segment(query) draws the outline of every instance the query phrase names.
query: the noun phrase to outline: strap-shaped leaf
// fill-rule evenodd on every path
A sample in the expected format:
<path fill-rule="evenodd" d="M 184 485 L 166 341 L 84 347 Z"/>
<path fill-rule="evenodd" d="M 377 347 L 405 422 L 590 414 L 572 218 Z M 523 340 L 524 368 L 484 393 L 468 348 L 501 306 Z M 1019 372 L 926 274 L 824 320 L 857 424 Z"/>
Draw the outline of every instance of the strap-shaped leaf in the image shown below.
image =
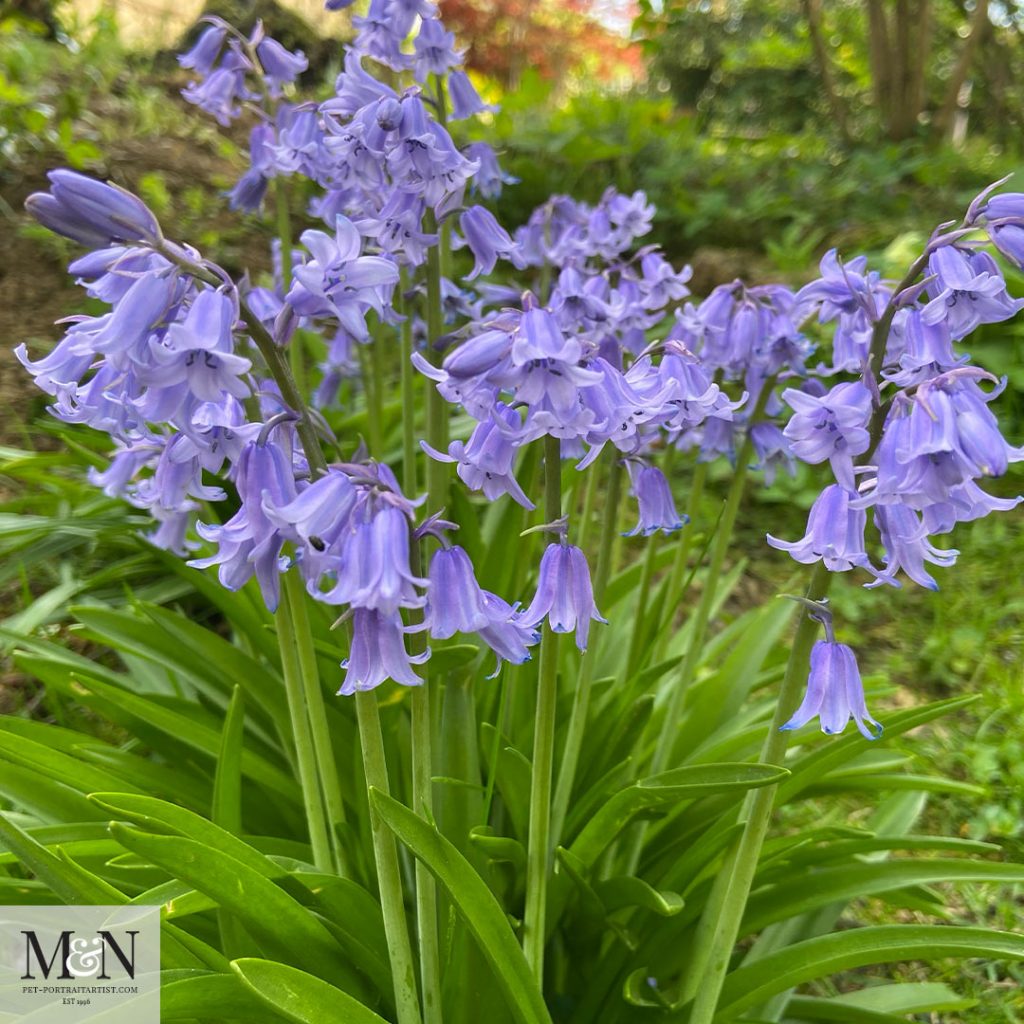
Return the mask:
<path fill-rule="evenodd" d="M 267 1006 L 289 1021 L 299 1024 L 388 1024 L 385 1020 L 349 994 L 306 972 L 278 962 L 255 958 L 243 958 L 233 962 L 232 967 L 246 988 Z"/>
<path fill-rule="evenodd" d="M 409 809 L 377 790 L 371 790 L 370 798 L 381 818 L 401 841 L 421 860 L 447 891 L 471 930 L 505 994 L 511 1011 L 522 1024 L 551 1024 L 544 1000 L 503 910 L 486 884 L 471 865 L 448 840 Z"/>
<path fill-rule="evenodd" d="M 279 1024 L 288 1019 L 275 1011 L 234 973 L 218 973 L 198 971 L 164 971 L 161 976 L 160 1015 L 161 1022 L 221 1019 L 242 1019 L 253 1024 Z"/>
<path fill-rule="evenodd" d="M 369 987 L 364 979 L 353 970 L 336 939 L 322 922 L 275 883 L 241 861 L 201 842 L 178 836 L 154 836 L 117 823 L 111 823 L 111 834 L 126 849 L 143 857 L 217 901 L 218 905 L 236 915 L 267 952 L 309 967 L 362 999 L 369 998 Z"/>
<path fill-rule="evenodd" d="M 616 794 L 601 807 L 572 844 L 571 850 L 585 865 L 592 865 L 607 846 L 634 816 L 643 810 L 725 792 L 757 788 L 778 783 L 789 775 L 787 769 L 771 765 L 738 762 L 685 766 L 643 779 Z"/>
<path fill-rule="evenodd" d="M 741 934 L 756 932 L 771 923 L 832 903 L 907 887 L 939 882 L 1024 882 L 1024 865 L 952 858 L 916 859 L 906 858 L 874 863 L 852 862 L 843 865 L 812 871 L 802 870 L 785 882 L 767 887 L 752 895 L 748 903 Z"/>
<path fill-rule="evenodd" d="M 1024 936 L 985 929 L 948 926 L 908 926 L 892 925 L 862 928 L 823 936 L 795 944 L 731 973 L 726 979 L 715 1020 L 716 1024 L 722 1024 L 774 994 L 805 982 L 862 966 L 908 960 L 932 960 L 950 957 L 1024 960 Z M 672 1020 L 685 1021 L 688 1013 L 685 1009 Z"/>

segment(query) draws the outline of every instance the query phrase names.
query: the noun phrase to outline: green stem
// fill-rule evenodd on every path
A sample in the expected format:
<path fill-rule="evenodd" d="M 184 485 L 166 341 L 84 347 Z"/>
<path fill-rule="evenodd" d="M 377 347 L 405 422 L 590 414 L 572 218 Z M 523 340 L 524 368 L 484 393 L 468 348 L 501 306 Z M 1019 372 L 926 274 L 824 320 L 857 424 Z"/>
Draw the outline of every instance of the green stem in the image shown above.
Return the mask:
<path fill-rule="evenodd" d="M 367 401 L 368 439 L 372 454 L 378 459 L 384 458 L 383 443 L 383 407 L 384 373 L 383 368 L 384 354 L 380 337 L 373 337 L 369 343 L 368 347 L 369 378 L 365 380 Z"/>
<path fill-rule="evenodd" d="M 754 453 L 751 429 L 760 419 L 774 386 L 774 377 L 765 382 L 752 414 L 743 444 L 737 457 L 737 463 L 715 539 L 710 562 L 688 641 L 688 646 L 676 680 L 670 691 L 664 718 L 650 769 L 654 775 L 668 769 L 673 755 L 679 722 L 686 693 L 692 681 L 703 650 L 707 629 L 744 490 L 750 462 Z"/>
<path fill-rule="evenodd" d="M 302 681 L 305 706 L 311 733 L 317 772 L 325 803 L 335 866 L 338 873 L 344 877 L 350 876 L 350 867 L 339 827 L 345 823 L 346 815 L 324 702 L 315 648 L 306 607 L 306 593 L 297 570 L 284 573 L 283 582 L 284 599 L 287 604 L 297 650 L 298 666 Z"/>
<path fill-rule="evenodd" d="M 277 634 L 280 651 L 288 707 L 295 743 L 298 770 L 314 863 L 319 870 L 332 871 L 331 848 L 317 768 L 317 759 L 306 704 L 306 697 L 295 626 L 293 605 L 287 580 L 287 576 L 298 576 L 295 569 L 286 574 L 286 585 L 276 617 Z"/>
<path fill-rule="evenodd" d="M 560 841 L 568 809 L 585 731 L 598 648 L 602 634 L 598 633 L 591 641 L 591 646 L 583 656 L 580 675 L 574 692 L 573 703 L 558 776 L 551 816 L 551 848 L 555 847 Z M 609 470 L 605 509 L 594 581 L 595 603 L 600 610 L 610 574 L 612 546 L 615 534 L 623 468 L 617 451 L 612 451 Z M 593 472 L 593 478 L 600 475 Z"/>
<path fill-rule="evenodd" d="M 547 889 L 550 855 L 551 797 L 557 692 L 558 636 L 545 619 L 541 641 L 532 770 L 523 946 L 527 961 L 539 985 L 543 985 Z M 545 496 L 544 515 L 549 523 L 561 516 L 561 463 L 559 438 L 547 436 L 544 441 L 545 479 Z"/>
<path fill-rule="evenodd" d="M 416 861 L 417 936 L 419 941 L 425 1024 L 439 1024 L 443 1013 L 439 939 L 438 902 L 435 880 L 423 863 Z M 427 820 L 433 822 L 433 763 L 432 739 L 436 715 L 434 695 L 439 693 L 441 681 L 427 663 L 425 684 L 412 696 L 413 809 Z M 415 438 L 415 407 L 411 359 L 412 345 L 412 328 L 410 318 L 402 325 L 403 454 L 406 493 L 412 497 L 417 485 Z M 436 343 L 443 331 L 440 255 L 436 246 L 428 251 L 426 271 L 427 297 L 428 359 L 439 362 L 440 354 Z M 436 450 L 444 451 L 447 446 L 448 420 L 447 408 L 433 381 L 427 380 L 427 440 Z M 430 458 L 427 462 L 428 512 L 439 512 L 447 496 L 448 479 L 445 465 Z"/>
<path fill-rule="evenodd" d="M 415 869 L 416 885 L 417 929 L 423 999 L 423 1013 L 425 1024 L 440 1024 L 442 1018 L 441 982 L 436 883 L 433 877 L 422 862 L 417 860 Z M 413 810 L 427 821 L 433 821 L 432 783 L 432 759 L 430 691 L 425 684 L 414 689 L 411 695 Z"/>
<path fill-rule="evenodd" d="M 601 474 L 591 470 L 585 490 L 582 510 L 576 531 L 576 542 L 581 549 L 587 550 L 596 499 L 598 484 Z M 618 450 L 612 450 L 611 457 L 613 462 L 618 461 Z M 607 512 L 608 502 L 606 506 L 606 516 Z"/>
<path fill-rule="evenodd" d="M 651 663 L 656 664 L 663 660 L 672 632 L 672 625 L 676 610 L 684 596 L 686 576 L 694 538 L 695 524 L 699 519 L 707 473 L 708 462 L 698 462 L 693 472 L 687 508 L 688 523 L 681 534 L 677 555 L 668 581 L 664 590 L 659 620 L 660 625 Z"/>
<path fill-rule="evenodd" d="M 633 627 L 627 659 L 626 679 L 632 678 L 639 667 L 641 659 L 641 645 L 646 635 L 645 629 L 649 594 L 651 587 L 656 559 L 659 548 L 659 536 L 656 534 L 646 539 L 647 548 L 645 554 L 637 596 L 637 604 L 634 614 Z"/>
<path fill-rule="evenodd" d="M 408 497 L 413 497 L 417 490 L 417 454 L 415 412 L 415 377 L 411 360 L 413 349 L 412 320 L 406 307 L 405 296 L 409 287 L 408 272 L 403 268 L 400 272 L 400 278 L 397 296 L 397 311 L 407 317 L 400 326 L 400 382 L 403 414 L 402 419 L 403 489 Z"/>
<path fill-rule="evenodd" d="M 772 815 L 777 786 L 754 790 L 748 799 L 746 824 L 734 853 L 722 872 L 729 882 L 722 888 L 717 907 L 709 903 L 701 922 L 682 992 L 683 999 L 694 998 L 688 1024 L 711 1024 L 727 971 Z M 810 652 L 821 624 L 804 612 L 797 628 L 772 720 L 761 751 L 760 762 L 766 764 L 782 764 L 789 734 L 781 728 L 793 714 L 806 681 Z M 817 562 L 805 596 L 819 602 L 827 596 L 831 577 L 823 562 Z"/>
<path fill-rule="evenodd" d="M 287 295 L 292 279 L 292 232 L 289 202 L 289 186 L 287 178 L 279 177 L 274 180 L 274 194 L 277 232 L 280 243 L 280 260 L 283 291 Z M 302 336 L 297 330 L 293 335 L 288 347 L 290 369 L 300 391 L 305 393 L 307 389 L 307 379 L 305 361 L 305 354 Z"/>
<path fill-rule="evenodd" d="M 393 979 L 398 1024 L 421 1024 L 414 963 L 405 911 L 398 855 L 395 837 L 380 818 L 371 801 L 370 814 L 373 845 L 385 931 Z M 390 794 L 383 740 L 376 691 L 356 692 L 355 700 L 365 776 L 368 788 Z"/>
<path fill-rule="evenodd" d="M 438 246 L 433 246 L 427 251 L 426 272 L 427 298 L 427 357 L 434 364 L 441 362 L 438 341 L 444 332 L 441 287 L 441 253 Z M 448 422 L 446 406 L 433 381 L 427 379 L 427 434 L 430 444 L 440 451 L 446 450 L 448 439 Z M 427 481 L 430 512 L 437 512 L 444 503 L 448 478 L 446 465 L 431 458 L 427 465 Z M 426 227 L 429 232 L 437 228 L 432 214 L 428 213 Z"/>

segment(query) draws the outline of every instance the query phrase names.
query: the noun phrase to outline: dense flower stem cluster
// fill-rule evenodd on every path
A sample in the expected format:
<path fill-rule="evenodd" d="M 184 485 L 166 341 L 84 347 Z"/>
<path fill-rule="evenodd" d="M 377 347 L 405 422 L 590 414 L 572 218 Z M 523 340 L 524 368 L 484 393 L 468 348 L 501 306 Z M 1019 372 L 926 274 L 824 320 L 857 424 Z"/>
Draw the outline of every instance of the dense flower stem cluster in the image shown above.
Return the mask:
<path fill-rule="evenodd" d="M 646 241 L 656 212 L 644 194 L 607 190 L 595 204 L 552 195 L 517 230 L 507 230 L 484 204 L 512 181 L 486 142 L 464 142 L 464 122 L 488 113 L 432 0 L 370 0 L 329 98 L 296 103 L 294 83 L 307 64 L 256 27 L 246 36 L 215 17 L 180 63 L 195 74 L 184 96 L 223 125 L 250 118 L 249 168 L 227 196 L 231 208 L 258 215 L 272 191 L 277 225 L 272 274 L 260 283 L 233 277 L 186 244 L 170 239 L 138 196 L 66 170 L 26 204 L 38 221 L 89 249 L 69 270 L 107 313 L 69 318 L 62 341 L 38 361 L 17 353 L 62 420 L 109 434 L 113 457 L 94 482 L 153 515 L 152 542 L 215 571 L 225 589 L 256 588 L 274 616 L 314 866 L 346 875 L 354 870 L 339 839 L 346 813 L 325 712 L 308 610 L 324 605 L 336 620 L 339 674 L 327 683 L 354 701 L 367 785 L 386 794 L 389 784 L 376 690 L 391 683 L 412 689 L 406 697 L 412 809 L 465 852 L 473 825 L 487 823 L 502 736 L 499 724 L 483 787 L 474 694 L 495 662 L 504 695 L 534 727 L 522 948 L 538 984 L 544 981 L 545 939 L 564 902 L 552 880 L 552 852 L 566 837 L 588 726 L 603 710 L 591 702 L 594 677 L 608 662 L 629 686 L 668 655 L 686 590 L 709 555 L 678 669 L 658 685 L 651 771 L 677 766 L 696 727 L 683 721 L 730 556 L 733 529 L 752 471 L 770 481 L 801 462 L 825 472 L 802 539 L 767 541 L 813 569 L 762 760 L 780 764 L 789 734 L 815 720 L 831 735 L 853 722 L 869 740 L 881 729 L 868 712 L 853 651 L 838 640 L 824 603 L 835 572 L 864 572 L 867 586 L 936 585 L 927 566 L 951 566 L 958 555 L 932 538 L 1021 500 L 990 496 L 979 485 L 1024 456 L 1005 441 L 990 407 L 1002 386 L 956 348 L 980 325 L 1004 322 L 1019 311 L 989 246 L 1018 267 L 1024 263 L 1024 195 L 985 190 L 959 226 L 942 225 L 898 285 L 832 251 L 806 288 L 724 282 L 703 299 L 690 296 L 689 275 Z M 438 1024 L 448 989 L 434 878 L 416 861 L 414 956 L 395 840 L 372 805 L 373 849 L 400 1024 Z M 711 1022 L 771 814 L 774 790 L 767 786 L 746 801 L 744 830 L 714 888 L 682 986 L 696 1024 Z M 645 544 L 639 585 L 608 614 L 631 625 L 622 655 L 600 640 L 613 570 Z M 709 464 L 731 465 L 727 499 L 697 559 L 688 520 L 700 520 Z M 482 555 L 476 516 L 523 536 L 508 566 Z M 638 866 L 647 828 L 643 822 L 611 859 Z M 559 760 L 554 742 L 561 699 L 572 704 Z M 435 652 L 457 647 L 471 660 L 457 670 Z M 669 572 L 658 579 L 666 538 L 677 545 Z M 314 195 L 293 231 L 298 195 Z"/>

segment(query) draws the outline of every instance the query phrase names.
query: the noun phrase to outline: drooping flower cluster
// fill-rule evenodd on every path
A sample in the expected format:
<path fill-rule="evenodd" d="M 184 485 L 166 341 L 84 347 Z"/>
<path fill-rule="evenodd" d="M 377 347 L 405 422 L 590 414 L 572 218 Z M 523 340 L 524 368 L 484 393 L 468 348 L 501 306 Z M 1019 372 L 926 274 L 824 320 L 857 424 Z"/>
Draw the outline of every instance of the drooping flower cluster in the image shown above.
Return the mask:
<path fill-rule="evenodd" d="M 330 435 L 340 391 L 361 388 L 367 416 L 372 379 L 360 371 L 367 345 L 378 368 L 392 366 L 400 329 L 417 369 L 475 422 L 461 441 L 435 435 L 422 449 L 491 502 L 507 497 L 531 511 L 537 496 L 520 464 L 523 451 L 543 445 L 586 472 L 603 452 L 627 468 L 638 521 L 627 537 L 682 529 L 664 451 L 754 463 L 768 481 L 797 460 L 830 467 L 832 477 L 811 508 L 806 537 L 792 543 L 768 538 L 800 562 L 870 573 L 869 585 L 897 584 L 897 573 L 934 587 L 927 565 L 952 565 L 957 552 L 933 544 L 934 535 L 1021 500 L 988 496 L 978 485 L 1023 456 L 1004 440 L 990 406 L 1001 388 L 954 347 L 979 325 L 1002 322 L 1024 305 L 1010 297 L 997 262 L 977 238 L 983 228 L 998 251 L 1018 265 L 1024 260 L 1024 195 L 982 193 L 959 228 L 934 236 L 905 282 L 895 287 L 860 260 L 825 254 L 819 279 L 797 292 L 779 285 L 722 284 L 702 300 L 689 296 L 690 269 L 674 267 L 655 246 L 643 244 L 657 213 L 644 194 L 608 191 L 593 205 L 554 195 L 511 233 L 481 203 L 511 181 L 485 142 L 459 145 L 457 123 L 487 111 L 432 0 L 370 0 L 331 96 L 322 102 L 290 102 L 306 59 L 266 36 L 259 24 L 246 37 L 215 17 L 180 62 L 196 74 L 185 96 L 224 125 L 251 112 L 250 167 L 228 196 L 232 208 L 259 211 L 270 184 L 299 175 L 315 185 L 308 215 L 325 225 L 277 242 L 273 280 L 254 288 L 165 237 L 145 203 L 119 188 L 61 170 L 27 206 L 44 225 L 92 249 L 69 269 L 108 313 L 70 318 L 63 340 L 41 360 L 18 352 L 60 418 L 107 432 L 115 444 L 110 466 L 92 475 L 99 486 L 151 512 L 158 526 L 150 537 L 236 589 L 255 579 L 268 609 L 278 604 L 281 572 L 294 569 L 314 599 L 339 608 L 352 634 L 342 693 L 372 688 L 388 679 L 414 685 L 430 639 L 475 634 L 501 661 L 524 662 L 543 622 L 587 647 L 591 621 L 601 622 L 585 554 L 562 519 L 541 528 L 558 533 L 541 558 L 534 598 L 524 610 L 480 586 L 467 551 L 449 541 L 440 510 L 403 493 L 391 468 L 368 456 L 357 438 Z M 839 731 L 851 716 L 873 736 L 851 650 L 836 642 L 829 622 L 826 640 L 815 649 L 808 695 L 790 727 L 819 716 L 826 731 Z M 303 396 L 286 371 L 288 359 L 303 370 L 310 335 L 322 337 L 320 373 Z M 810 334 L 831 332 L 830 359 L 814 360 Z M 343 462 L 323 459 L 317 438 L 341 446 Z"/>
<path fill-rule="evenodd" d="M 865 570 L 873 577 L 865 586 L 900 585 L 898 573 L 931 590 L 939 586 L 926 566 L 951 567 L 959 552 L 936 545 L 931 538 L 952 531 L 956 524 L 1015 507 L 1023 498 L 998 498 L 981 489 L 978 482 L 1005 474 L 1009 463 L 1024 460 L 1024 450 L 1008 444 L 989 405 L 1005 385 L 952 348 L 980 325 L 1006 321 L 1024 307 L 1024 301 L 1011 299 L 999 265 L 975 237 L 982 226 L 998 249 L 1019 265 L 1021 253 L 1014 243 L 1024 222 L 1024 197 L 1013 194 L 991 196 L 988 189 L 973 204 L 960 228 L 933 236 L 901 285 L 891 288 L 860 259 L 844 265 L 833 251 L 821 261 L 822 277 L 798 293 L 797 305 L 824 323 L 834 323 L 833 366 L 823 373 L 856 372 L 860 379 L 837 383 L 827 390 L 817 380 L 782 392 L 793 413 L 784 431 L 796 456 L 811 464 L 829 462 L 836 482 L 826 486 L 812 507 L 805 536 L 793 544 L 768 536 L 769 543 L 805 563 L 823 562 L 830 571 Z M 851 651 L 831 638 L 815 647 L 807 698 L 790 726 L 801 724 L 819 712 L 826 732 L 853 714 L 865 735 L 863 703 L 853 699 L 860 683 Z M 883 553 L 879 567 L 872 558 L 875 544 L 867 533 L 869 515 Z"/>

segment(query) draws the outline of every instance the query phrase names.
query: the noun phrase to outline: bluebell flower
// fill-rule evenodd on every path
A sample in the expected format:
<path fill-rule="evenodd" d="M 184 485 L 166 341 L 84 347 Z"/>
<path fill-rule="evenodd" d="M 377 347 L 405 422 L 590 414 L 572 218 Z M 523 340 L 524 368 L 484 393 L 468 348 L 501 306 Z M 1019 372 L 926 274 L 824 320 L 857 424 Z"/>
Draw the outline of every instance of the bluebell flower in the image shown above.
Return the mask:
<path fill-rule="evenodd" d="M 459 66 L 462 62 L 462 52 L 455 49 L 455 34 L 445 30 L 439 18 L 426 17 L 421 20 L 419 32 L 414 40 L 415 59 L 414 74 L 418 82 L 425 83 L 431 75 L 445 75 L 449 69 Z"/>
<path fill-rule="evenodd" d="M 363 55 L 357 49 L 349 49 L 345 55 L 343 69 L 337 77 L 335 84 L 335 95 L 321 104 L 320 110 L 323 114 L 338 118 L 350 118 L 360 110 L 383 98 L 396 98 L 397 94 L 391 87 L 365 70 L 362 65 Z"/>
<path fill-rule="evenodd" d="M 297 105 L 283 104 L 276 114 L 272 145 L 268 143 L 265 172 L 270 176 L 275 172 L 288 175 L 298 173 L 317 181 L 325 176 L 322 165 L 325 159 L 324 138 L 317 106 L 307 103 Z"/>
<path fill-rule="evenodd" d="M 627 464 L 633 495 L 637 498 L 639 510 L 639 522 L 626 536 L 634 536 L 640 533 L 647 537 L 660 530 L 666 533 L 673 532 L 682 528 L 684 521 L 677 512 L 670 486 L 663 472 L 655 466 L 631 460 Z"/>
<path fill-rule="evenodd" d="M 251 369 L 251 361 L 234 353 L 232 329 L 237 313 L 234 301 L 222 292 L 204 287 L 194 299 L 183 319 L 171 325 L 160 340 L 151 346 L 154 364 L 139 376 L 143 384 L 165 388 L 184 383 L 193 397 L 204 402 L 217 402 L 226 393 L 242 400 L 249 395 L 249 388 L 240 377 Z"/>
<path fill-rule="evenodd" d="M 793 543 L 782 541 L 770 535 L 766 537 L 770 546 L 787 552 L 798 562 L 809 564 L 821 560 L 830 571 L 847 571 L 855 567 L 869 568 L 869 561 L 865 548 L 864 533 L 866 525 L 866 514 L 862 509 L 851 507 L 851 502 L 856 496 L 836 483 L 825 488 L 814 502 L 809 514 L 806 534 L 800 541 Z"/>
<path fill-rule="evenodd" d="M 484 103 L 466 72 L 460 70 L 450 72 L 447 81 L 448 93 L 452 108 L 448 119 L 454 121 L 470 118 L 484 112 L 494 112 L 498 110 L 498 106 Z"/>
<path fill-rule="evenodd" d="M 371 0 L 366 16 L 357 16 L 352 19 L 353 26 L 358 32 L 353 46 L 357 53 L 368 55 L 396 72 L 401 72 L 410 66 L 412 60 L 401 51 L 401 45 L 408 33 L 408 27 L 401 24 L 393 17 L 391 0 Z"/>
<path fill-rule="evenodd" d="M 448 639 L 458 632 L 472 633 L 487 626 L 490 620 L 484 605 L 484 595 L 476 579 L 472 563 L 464 549 L 458 546 L 439 548 L 432 557 L 428 571 L 429 583 L 424 623 L 434 639 Z"/>
<path fill-rule="evenodd" d="M 927 505 L 922 511 L 922 521 L 927 534 L 942 534 L 950 532 L 958 522 L 967 522 L 982 518 L 994 511 L 1010 511 L 1019 505 L 1024 500 L 1022 496 L 999 498 L 984 492 L 973 480 L 969 480 L 949 490 L 944 499 Z"/>
<path fill-rule="evenodd" d="M 423 601 L 415 588 L 425 586 L 427 581 L 415 575 L 410 564 L 409 519 L 398 507 L 386 506 L 370 513 L 345 534 L 340 547 L 340 564 L 337 571 L 337 583 L 330 591 L 317 595 L 328 604 L 348 604 L 358 608 L 370 608 L 389 616 L 402 608 L 422 607 Z"/>
<path fill-rule="evenodd" d="M 1024 449 L 1011 447 L 1000 432 L 998 422 L 987 405 L 999 392 L 983 393 L 976 378 L 989 376 L 985 372 L 966 367 L 955 369 L 918 386 L 912 398 L 901 392 L 896 395 L 873 460 L 876 473 L 868 481 L 860 504 L 901 503 L 919 509 L 947 500 L 951 490 L 975 478 L 1003 475 L 1009 463 L 1024 460 Z"/>
<path fill-rule="evenodd" d="M 442 202 L 447 198 L 460 196 L 467 182 L 477 169 L 477 165 L 461 154 L 444 128 L 429 117 L 419 96 L 411 93 L 402 98 L 402 119 L 396 144 L 387 151 L 386 160 L 387 167 L 397 188 L 420 195 L 427 204 L 443 212 Z"/>
<path fill-rule="evenodd" d="M 686 266 L 678 272 L 659 252 L 649 251 L 642 256 L 640 261 L 641 275 L 639 282 L 641 288 L 645 307 L 650 310 L 658 310 L 689 295 L 690 291 L 687 285 L 693 274 L 692 267 Z"/>
<path fill-rule="evenodd" d="M 903 388 L 909 387 L 926 381 L 966 362 L 967 356 L 956 356 L 952 349 L 953 340 L 948 322 L 943 318 L 929 323 L 924 318 L 922 309 L 916 306 L 899 310 L 894 319 L 886 356 L 887 363 L 898 362 L 899 370 L 883 371 L 883 378 Z"/>
<path fill-rule="evenodd" d="M 520 665 L 531 659 L 530 647 L 539 641 L 541 633 L 523 621 L 523 613 L 515 606 L 510 605 L 497 595 L 483 590 L 483 607 L 489 623 L 478 630 L 478 635 L 496 655 L 498 660 L 496 670 L 489 679 L 498 674 L 502 661 Z"/>
<path fill-rule="evenodd" d="M 421 266 L 425 261 L 428 249 L 437 244 L 439 237 L 438 233 L 428 233 L 423 230 L 425 205 L 422 199 L 412 194 L 394 191 L 380 210 L 369 212 L 355 223 L 363 236 L 376 242 L 382 251 L 396 257 L 401 257 L 403 261 L 414 266 Z"/>
<path fill-rule="evenodd" d="M 900 569 L 917 584 L 932 590 L 938 590 L 938 585 L 934 579 L 925 569 L 925 561 L 947 568 L 955 563 L 959 552 L 953 549 L 939 549 L 931 544 L 918 512 L 899 504 L 876 505 L 873 512 L 875 524 L 879 531 L 886 554 L 884 571 L 876 574 L 876 580 L 865 585 L 870 589 L 884 583 L 899 586 L 895 576 Z"/>
<path fill-rule="evenodd" d="M 867 709 L 859 670 L 854 652 L 847 645 L 830 640 L 816 642 L 812 649 L 810 661 L 810 671 L 804 700 L 791 719 L 780 728 L 787 730 L 797 729 L 816 717 L 820 720 L 822 732 L 828 735 L 840 734 L 852 718 L 862 734 L 869 740 L 878 739 L 882 732 L 882 726 L 872 718 Z"/>
<path fill-rule="evenodd" d="M 799 322 L 816 311 L 820 323 L 837 323 L 833 339 L 833 365 L 822 372 L 833 373 L 841 371 L 860 372 L 867 361 L 873 328 L 890 298 L 890 292 L 876 271 L 868 271 L 866 256 L 844 262 L 840 261 L 837 251 L 833 249 L 826 253 L 820 263 L 821 278 L 802 288 L 796 295 L 795 319 Z"/>
<path fill-rule="evenodd" d="M 269 519 L 302 543 L 318 551 L 339 549 L 343 536 L 351 527 L 351 519 L 357 503 L 357 491 L 346 473 L 336 467 L 329 467 L 326 473 L 310 483 L 285 505 L 273 505 L 264 500 L 264 511 Z"/>
<path fill-rule="evenodd" d="M 404 686 L 414 686 L 422 683 L 422 678 L 417 675 L 412 666 L 426 661 L 430 654 L 429 649 L 412 658 L 406 650 L 404 636 L 405 630 L 398 612 L 386 613 L 371 609 L 356 607 L 351 618 L 352 636 L 349 655 L 340 665 L 345 671 L 345 677 L 338 691 L 338 695 L 348 695 L 373 689 L 390 679 Z"/>
<path fill-rule="evenodd" d="M 282 44 L 270 37 L 266 37 L 257 44 L 256 52 L 270 86 L 272 95 L 278 96 L 282 87 L 290 84 L 302 73 L 307 70 L 309 63 L 303 51 L 299 50 L 293 52 L 286 49 Z"/>
<path fill-rule="evenodd" d="M 491 274 L 499 257 L 508 260 L 521 269 L 524 265 L 517 245 L 489 211 L 482 206 L 471 206 L 460 215 L 459 225 L 466 242 L 475 258 L 474 266 L 465 279 L 472 280 L 481 274 Z"/>
<path fill-rule="evenodd" d="M 195 105 L 215 118 L 220 125 L 227 128 L 241 113 L 240 101 L 257 98 L 245 87 L 245 71 L 241 66 L 224 67 L 214 69 L 202 82 L 193 82 L 180 91 L 185 100 Z"/>
<path fill-rule="evenodd" d="M 777 470 L 781 467 L 792 477 L 795 473 L 795 465 L 792 451 L 788 440 L 780 428 L 774 423 L 763 421 L 750 425 L 749 434 L 757 460 L 755 468 L 764 472 L 764 482 L 768 487 L 773 483 Z"/>
<path fill-rule="evenodd" d="M 484 142 L 474 142 L 465 148 L 465 156 L 476 168 L 471 179 L 474 188 L 485 198 L 494 199 L 500 195 L 504 185 L 517 183 L 519 179 L 504 171 L 501 167 L 493 147 Z"/>
<path fill-rule="evenodd" d="M 524 626 L 536 626 L 546 618 L 555 633 L 575 631 L 577 647 L 582 651 L 586 649 L 591 621 L 606 622 L 597 609 L 594 600 L 589 569 L 584 553 L 578 547 L 558 542 L 549 545 L 542 556 L 536 595 L 528 608 L 523 611 L 521 621 Z"/>
<path fill-rule="evenodd" d="M 288 505 L 296 497 L 294 473 L 289 457 L 281 446 L 271 441 L 257 442 L 246 444 L 239 457 L 236 469 L 236 484 L 240 499 L 240 507 L 233 517 L 222 525 L 197 524 L 197 531 L 202 538 L 216 544 L 218 548 L 214 554 L 188 562 L 197 569 L 218 565 L 218 580 L 228 590 L 238 590 L 255 574 L 267 609 L 276 610 L 280 593 L 280 558 L 285 538 L 275 523 L 271 521 L 264 510 L 265 506 L 280 507 Z"/>
<path fill-rule="evenodd" d="M 817 397 L 800 390 L 789 388 L 783 391 L 782 398 L 794 411 L 783 432 L 790 443 L 792 454 L 811 465 L 828 460 L 838 482 L 848 491 L 856 491 L 852 459 L 868 450 L 870 439 L 867 427 L 872 413 L 871 394 L 862 382 L 856 381 L 837 384 L 825 395 Z"/>
<path fill-rule="evenodd" d="M 488 419 L 481 420 L 474 428 L 467 443 L 457 439 L 451 442 L 446 453 L 439 452 L 421 440 L 421 446 L 433 459 L 457 464 L 457 474 L 470 490 L 481 491 L 492 502 L 505 493 L 525 508 L 534 509 L 534 505 L 524 493 L 513 473 L 517 445 L 507 436 L 520 426 L 520 417 L 515 411 L 502 403 L 497 403 Z"/>
<path fill-rule="evenodd" d="M 378 256 L 361 256 L 362 239 L 356 226 L 346 218 L 338 216 L 334 237 L 317 230 L 307 230 L 300 235 L 302 242 L 312 255 L 312 259 L 293 268 L 294 281 L 286 300 L 302 316 L 335 316 L 343 327 L 359 340 L 368 336 L 365 318 L 367 311 L 373 309 L 381 316 L 386 299 L 400 276 L 394 261 Z"/>
<path fill-rule="evenodd" d="M 160 228 L 154 215 L 140 198 L 116 185 L 108 184 L 70 170 L 60 169 L 47 173 L 51 184 L 48 192 L 31 194 L 25 201 L 26 210 L 45 227 L 56 233 L 85 245 L 97 247 L 120 243 L 157 245 L 161 239 Z"/>
<path fill-rule="evenodd" d="M 927 323 L 946 322 L 954 340 L 963 339 L 981 324 L 1001 322 L 1010 318 L 1024 306 L 1024 300 L 1012 300 L 1006 291 L 1006 284 L 997 264 L 988 253 L 951 244 L 936 247 L 929 256 L 928 273 L 936 279 L 927 286 L 934 297 L 923 309 L 922 318 Z"/>
<path fill-rule="evenodd" d="M 203 30 L 191 50 L 183 54 L 178 55 L 177 59 L 180 66 L 193 70 L 199 75 L 204 76 L 208 75 L 217 61 L 226 38 L 227 30 L 223 24 L 212 24 Z"/>

